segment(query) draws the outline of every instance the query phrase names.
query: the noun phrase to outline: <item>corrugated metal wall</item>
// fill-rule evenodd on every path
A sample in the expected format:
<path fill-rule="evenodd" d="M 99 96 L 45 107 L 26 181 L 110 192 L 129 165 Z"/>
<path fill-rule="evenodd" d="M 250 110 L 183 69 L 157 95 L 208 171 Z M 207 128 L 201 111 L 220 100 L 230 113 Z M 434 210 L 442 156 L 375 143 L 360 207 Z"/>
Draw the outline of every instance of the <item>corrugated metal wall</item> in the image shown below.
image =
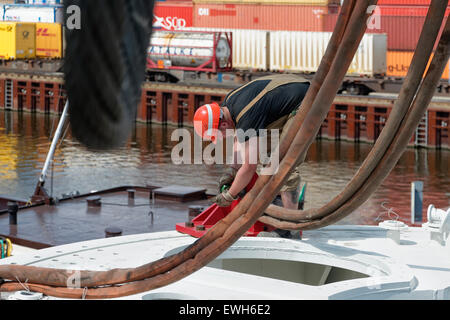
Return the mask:
<path fill-rule="evenodd" d="M 387 75 L 394 77 L 404 77 L 406 76 L 413 57 L 414 53 L 413 51 L 387 51 Z M 448 63 L 442 76 L 443 79 L 449 79 L 449 69 L 450 67 Z"/>
<path fill-rule="evenodd" d="M 187 27 L 193 27 L 193 3 L 190 1 L 167 1 L 163 2 L 155 2 L 154 16 L 153 27 L 157 30 L 159 29 L 172 31 L 181 30 Z"/>
<path fill-rule="evenodd" d="M 259 30 L 244 30 L 236 29 L 214 28 L 196 28 L 187 28 L 187 30 L 194 31 L 223 32 L 232 32 L 232 50 L 233 68 L 241 70 L 261 70 L 265 71 L 269 69 L 269 42 L 270 32 Z"/>
<path fill-rule="evenodd" d="M 327 31 L 325 27 L 328 23 L 326 18 L 332 9 L 337 13 L 337 8 L 331 9 L 327 6 L 278 5 L 273 5 L 228 4 L 194 3 L 193 27 L 215 28 L 250 29 L 262 30 Z"/>
<path fill-rule="evenodd" d="M 326 50 L 331 34 L 332 33 L 326 32 L 270 32 L 270 71 L 277 71 L 316 72 Z M 383 74 L 386 69 L 386 35 L 365 34 L 347 74 L 367 75 L 371 76 L 375 74 Z"/>
<path fill-rule="evenodd" d="M 54 58 L 62 58 L 63 54 L 62 41 L 62 28 L 61 24 L 53 23 L 36 23 L 36 53 L 37 57 Z"/>
<path fill-rule="evenodd" d="M 32 59 L 36 57 L 36 53 L 35 49 L 36 45 L 35 41 L 36 33 L 36 27 L 34 23 L 10 22 L 0 22 L 0 58 L 5 60 L 14 59 Z"/>

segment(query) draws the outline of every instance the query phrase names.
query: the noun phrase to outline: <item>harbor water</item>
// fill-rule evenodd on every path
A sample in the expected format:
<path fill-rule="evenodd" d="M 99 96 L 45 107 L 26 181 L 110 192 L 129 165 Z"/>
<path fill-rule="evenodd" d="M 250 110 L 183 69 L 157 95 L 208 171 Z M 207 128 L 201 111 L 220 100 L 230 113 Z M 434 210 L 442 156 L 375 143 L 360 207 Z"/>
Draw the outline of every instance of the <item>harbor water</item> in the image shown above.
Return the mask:
<path fill-rule="evenodd" d="M 56 152 L 55 159 L 46 183 L 46 189 L 56 197 L 76 192 L 87 193 L 91 191 L 126 185 L 157 185 L 162 186 L 177 185 L 203 187 L 212 193 L 216 192 L 218 179 L 225 169 L 221 165 L 175 165 L 171 159 L 172 148 L 179 143 L 171 140 L 171 133 L 177 128 L 168 126 L 137 124 L 129 143 L 121 149 L 108 152 L 95 152 L 87 150 L 71 137 L 70 129 L 66 130 L 65 137 Z M 446 208 L 450 206 L 450 151 L 415 149 L 408 149 L 390 175 L 365 204 L 340 223 L 345 224 L 378 224 L 379 220 L 387 218 L 387 209 L 392 208 L 402 221 L 410 222 L 410 202 L 411 182 L 416 181 L 424 181 L 424 218 L 429 204 L 433 204 L 437 207 Z M 28 199 L 33 193 L 46 157 L 59 118 L 46 115 L 0 111 L 0 194 Z M 360 166 L 373 145 L 320 140 L 314 143 L 302 168 L 302 181 L 307 183 L 306 203 L 304 208 L 321 207 L 342 191 Z"/>

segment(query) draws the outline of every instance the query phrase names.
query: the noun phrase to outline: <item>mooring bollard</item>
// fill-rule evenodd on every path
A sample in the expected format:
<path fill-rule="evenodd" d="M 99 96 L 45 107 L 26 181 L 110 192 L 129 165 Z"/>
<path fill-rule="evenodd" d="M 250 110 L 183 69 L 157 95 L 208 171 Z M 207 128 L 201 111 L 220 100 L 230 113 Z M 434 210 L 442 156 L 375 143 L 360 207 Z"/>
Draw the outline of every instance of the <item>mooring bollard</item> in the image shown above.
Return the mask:
<path fill-rule="evenodd" d="M 135 198 L 136 190 L 132 189 L 128 189 L 127 191 L 128 195 L 128 199 L 130 200 L 134 200 Z"/>
<path fill-rule="evenodd" d="M 412 183 L 411 188 L 411 222 L 412 224 L 421 223 L 423 222 L 423 217 L 422 213 L 423 209 L 423 182 L 421 181 L 416 181 Z"/>
<path fill-rule="evenodd" d="M 96 207 L 94 208 L 101 207 L 102 204 L 101 201 L 102 200 L 100 196 L 93 196 L 86 198 L 87 206 L 91 208 Z"/>
<path fill-rule="evenodd" d="M 105 238 L 108 238 L 117 237 L 121 236 L 123 232 L 121 228 L 115 227 L 109 227 L 105 229 Z"/>

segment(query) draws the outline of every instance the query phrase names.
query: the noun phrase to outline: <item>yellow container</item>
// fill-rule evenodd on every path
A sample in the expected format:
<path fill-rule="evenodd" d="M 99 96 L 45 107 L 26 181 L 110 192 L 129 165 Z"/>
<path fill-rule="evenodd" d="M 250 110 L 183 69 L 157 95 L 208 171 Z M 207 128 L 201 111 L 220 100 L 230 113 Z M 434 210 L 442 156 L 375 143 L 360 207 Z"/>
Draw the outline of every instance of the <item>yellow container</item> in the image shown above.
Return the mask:
<path fill-rule="evenodd" d="M 46 58 L 53 58 L 55 59 L 62 58 L 62 28 L 61 24 L 57 23 L 36 23 L 36 53 L 37 57 Z"/>
<path fill-rule="evenodd" d="M 0 59 L 8 60 L 15 59 L 31 59 L 36 57 L 35 45 L 36 47 L 35 38 L 35 23 L 9 22 L 0 22 Z"/>
<path fill-rule="evenodd" d="M 387 51 L 387 76 L 396 77 L 406 77 L 408 70 L 413 58 L 414 52 L 410 51 Z M 449 79 L 449 65 L 448 63 L 442 76 L 443 79 Z M 431 56 L 427 69 L 427 71 L 431 61 L 433 55 Z"/>

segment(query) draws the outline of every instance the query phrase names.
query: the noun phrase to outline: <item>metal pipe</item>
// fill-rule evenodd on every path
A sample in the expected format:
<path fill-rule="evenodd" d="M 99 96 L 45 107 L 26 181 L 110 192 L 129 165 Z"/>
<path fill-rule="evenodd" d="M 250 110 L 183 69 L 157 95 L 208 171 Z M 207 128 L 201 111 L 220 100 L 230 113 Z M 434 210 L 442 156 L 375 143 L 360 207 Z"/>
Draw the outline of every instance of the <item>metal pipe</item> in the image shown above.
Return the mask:
<path fill-rule="evenodd" d="M 39 181 L 42 187 L 44 185 L 48 170 L 51 163 L 53 159 L 57 144 L 59 139 L 60 139 L 65 122 L 68 115 L 69 102 L 68 99 L 65 106 L 61 117 L 56 131 L 49 151 L 44 165 L 43 169 L 39 178 Z"/>
<path fill-rule="evenodd" d="M 17 215 L 19 208 L 18 204 L 15 202 L 8 202 L 7 206 L 8 210 L 9 218 L 9 224 L 12 225 L 17 225 Z"/>
<path fill-rule="evenodd" d="M 411 184 L 411 223 L 414 224 L 418 223 L 422 223 L 423 219 L 423 185 L 424 187 L 423 181 L 416 181 L 412 183 Z"/>

